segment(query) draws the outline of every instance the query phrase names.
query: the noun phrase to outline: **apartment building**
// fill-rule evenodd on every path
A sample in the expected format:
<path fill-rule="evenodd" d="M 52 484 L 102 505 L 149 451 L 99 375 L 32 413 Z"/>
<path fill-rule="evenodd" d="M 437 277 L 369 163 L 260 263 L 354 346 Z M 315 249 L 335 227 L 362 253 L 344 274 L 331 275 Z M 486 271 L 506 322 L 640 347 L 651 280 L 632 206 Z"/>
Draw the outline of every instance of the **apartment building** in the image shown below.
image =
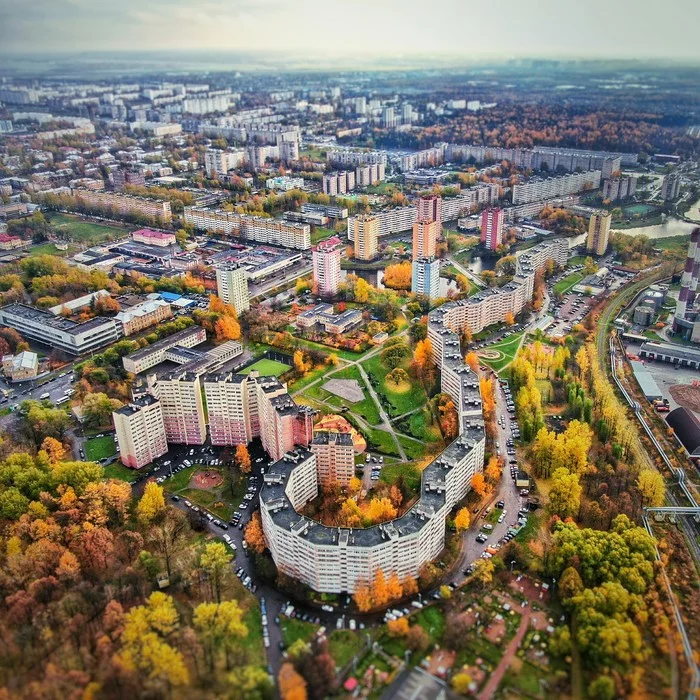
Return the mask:
<path fill-rule="evenodd" d="M 94 191 L 82 188 L 71 189 L 71 196 L 85 206 L 92 207 L 102 210 L 114 211 L 119 215 L 132 215 L 136 214 L 152 218 L 164 223 L 171 223 L 172 217 L 170 202 L 131 196 L 123 194 Z"/>
<path fill-rule="evenodd" d="M 337 294 L 341 276 L 341 257 L 342 243 L 339 238 L 335 236 L 320 243 L 312 249 L 313 273 L 313 282 L 316 288 L 317 294 L 323 298 L 333 297 Z"/>
<path fill-rule="evenodd" d="M 575 173 L 548 178 L 534 178 L 525 183 L 514 185 L 512 195 L 512 201 L 514 205 L 528 203 L 599 188 L 601 180 L 601 170 L 594 170 L 585 172 Z"/>
<path fill-rule="evenodd" d="M 216 268 L 217 292 L 218 295 L 225 303 L 233 306 L 238 315 L 250 308 L 250 299 L 247 274 L 244 268 L 236 263 L 229 263 Z"/>
<path fill-rule="evenodd" d="M 326 159 L 329 163 L 341 165 L 350 165 L 355 166 L 369 164 L 379 164 L 385 167 L 388 159 L 386 152 L 380 151 L 356 151 L 348 149 L 331 149 L 327 151 Z"/>
<path fill-rule="evenodd" d="M 433 257 L 422 257 L 412 261 L 412 284 L 411 291 L 416 294 L 425 296 L 431 299 L 439 298 L 439 284 L 440 260 Z"/>
<path fill-rule="evenodd" d="M 662 201 L 673 201 L 678 198 L 680 193 L 681 181 L 681 175 L 675 171 L 664 176 L 662 183 L 661 194 Z"/>
<path fill-rule="evenodd" d="M 603 182 L 603 199 L 612 202 L 623 200 L 634 195 L 636 191 L 637 178 L 633 176 L 628 177 L 607 179 Z"/>
<path fill-rule="evenodd" d="M 198 207 L 184 207 L 185 222 L 200 230 L 226 234 L 265 244 L 274 245 L 301 250 L 307 250 L 311 247 L 310 236 L 311 230 L 309 225 L 301 223 L 279 219 L 241 215 L 234 212 L 215 210 L 210 210 Z"/>
<path fill-rule="evenodd" d="M 165 427 L 160 402 L 151 395 L 146 395 L 131 402 L 114 412 L 112 416 L 118 442 L 121 462 L 128 467 L 139 469 L 167 453 L 168 449 Z"/>
<path fill-rule="evenodd" d="M 167 443 L 190 444 L 200 445 L 205 442 L 207 434 L 200 379 L 198 374 L 179 370 L 159 376 L 154 389 L 157 397 L 160 401 Z"/>
<path fill-rule="evenodd" d="M 121 324 L 123 334 L 126 336 L 132 335 L 152 326 L 161 323 L 173 316 L 170 304 L 163 300 L 159 299 L 149 299 L 118 313 L 115 318 L 117 322 Z"/>
<path fill-rule="evenodd" d="M 488 208 L 482 212 L 481 221 L 481 235 L 480 239 L 483 246 L 489 250 L 496 250 L 503 241 L 503 211 L 499 208 Z"/>
<path fill-rule="evenodd" d="M 413 260 L 436 256 L 436 251 L 437 240 L 441 233 L 441 225 L 439 221 L 435 220 L 418 220 L 413 224 L 412 251 L 412 256 Z"/>
<path fill-rule="evenodd" d="M 378 240 L 379 230 L 378 221 L 375 216 L 365 215 L 355 217 L 352 221 L 353 225 L 354 257 L 358 260 L 369 261 L 374 259 L 378 253 Z"/>
<path fill-rule="evenodd" d="M 610 157 L 604 158 L 601 167 L 601 178 L 604 180 L 608 180 L 617 177 L 621 170 L 622 160 L 620 156 Z"/>
<path fill-rule="evenodd" d="M 195 325 L 160 340 L 150 345 L 122 358 L 122 362 L 125 370 L 134 374 L 143 372 L 165 361 L 167 352 L 177 347 L 191 348 L 206 341 L 206 332 L 204 328 Z"/>
<path fill-rule="evenodd" d="M 140 229 L 131 233 L 132 241 L 139 243 L 142 243 L 146 245 L 160 247 L 168 247 L 176 244 L 176 238 L 174 233 L 160 231 L 156 231 L 148 229 Z"/>
<path fill-rule="evenodd" d="M 337 483 L 346 487 L 354 476 L 355 467 L 353 442 L 351 434 L 332 431 L 316 432 L 309 446 L 310 452 L 315 455 L 317 472 L 319 481 L 325 486 Z"/>
<path fill-rule="evenodd" d="M 145 177 L 143 173 L 137 170 L 128 170 L 123 168 L 119 168 L 111 173 L 112 184 L 114 191 L 122 191 L 128 186 L 136 186 L 141 187 L 145 186 Z M 88 187 L 87 189 L 96 189 L 94 188 Z"/>
<path fill-rule="evenodd" d="M 120 336 L 120 327 L 114 319 L 97 317 L 81 322 L 55 315 L 48 311 L 21 304 L 11 304 L 0 308 L 0 324 L 13 328 L 27 339 L 37 341 L 51 348 L 57 348 L 71 355 L 79 355 L 102 348 L 116 341 Z"/>
<path fill-rule="evenodd" d="M 315 326 L 319 326 L 328 333 L 339 334 L 346 332 L 360 325 L 362 321 L 362 312 L 357 309 L 348 309 L 340 313 L 334 313 L 332 304 L 322 303 L 304 311 L 296 317 L 295 323 L 298 328 L 311 328 Z"/>
<path fill-rule="evenodd" d="M 441 224 L 443 220 L 442 215 L 442 205 L 443 201 L 441 197 L 437 195 L 429 195 L 427 196 L 423 196 L 418 199 L 416 204 L 417 216 L 417 221 L 433 221 L 438 222 Z"/>
<path fill-rule="evenodd" d="M 607 250 L 609 242 L 609 236 L 612 217 L 611 212 L 600 211 L 591 215 L 589 223 L 589 227 L 586 246 L 587 251 L 600 256 L 604 255 Z"/>

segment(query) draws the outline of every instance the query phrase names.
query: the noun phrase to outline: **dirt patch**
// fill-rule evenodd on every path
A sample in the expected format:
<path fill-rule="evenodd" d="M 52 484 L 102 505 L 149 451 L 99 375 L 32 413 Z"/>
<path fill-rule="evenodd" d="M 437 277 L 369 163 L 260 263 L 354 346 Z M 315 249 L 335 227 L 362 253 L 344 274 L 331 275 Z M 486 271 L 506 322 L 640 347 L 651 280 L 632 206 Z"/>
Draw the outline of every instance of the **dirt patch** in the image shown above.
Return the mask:
<path fill-rule="evenodd" d="M 214 470 L 200 470 L 194 475 L 190 481 L 189 487 L 204 490 L 215 488 L 223 484 L 224 478 L 220 471 Z"/>
<path fill-rule="evenodd" d="M 697 413 L 700 413 L 700 385 L 693 385 L 679 384 L 669 387 L 669 392 L 673 398 L 679 405 L 687 408 Z"/>
<path fill-rule="evenodd" d="M 331 379 L 324 384 L 321 388 L 352 403 L 356 403 L 364 400 L 364 393 L 362 388 L 357 380 L 335 379 Z"/>

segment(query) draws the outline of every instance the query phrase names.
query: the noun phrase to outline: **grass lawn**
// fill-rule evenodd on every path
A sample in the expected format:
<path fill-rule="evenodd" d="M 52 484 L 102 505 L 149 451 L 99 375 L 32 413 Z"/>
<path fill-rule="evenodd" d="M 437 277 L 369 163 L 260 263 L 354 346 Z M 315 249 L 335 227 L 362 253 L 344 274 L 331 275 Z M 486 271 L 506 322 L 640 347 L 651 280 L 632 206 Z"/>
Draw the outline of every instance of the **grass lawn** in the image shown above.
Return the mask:
<path fill-rule="evenodd" d="M 31 246 L 28 251 L 29 256 L 50 255 L 54 255 L 62 257 L 71 255 L 77 251 L 77 247 L 69 245 L 67 250 L 59 250 L 54 243 L 46 243 L 42 244 Z"/>
<path fill-rule="evenodd" d="M 371 185 L 366 188 L 366 190 L 369 194 L 386 195 L 391 195 L 396 189 L 396 185 L 392 183 L 387 182 L 383 182 L 377 185 Z"/>
<path fill-rule="evenodd" d="M 432 420 L 432 414 L 429 409 L 423 407 L 423 409 L 415 412 L 410 416 L 409 425 L 410 433 L 415 437 L 426 442 L 436 442 L 442 440 L 442 435 L 438 426 L 430 423 Z"/>
<path fill-rule="evenodd" d="M 104 474 L 106 479 L 117 479 L 128 482 L 132 482 L 140 475 L 140 470 L 139 470 L 126 467 L 118 461 L 104 467 Z"/>
<path fill-rule="evenodd" d="M 291 369 L 288 365 L 277 361 L 264 358 L 258 361 L 241 371 L 240 374 L 248 374 L 254 370 L 259 372 L 261 376 L 274 376 L 278 377 Z"/>
<path fill-rule="evenodd" d="M 369 449 L 390 456 L 399 456 L 397 448 L 392 436 L 386 431 L 376 429 L 371 431 L 361 431 L 367 440 Z"/>
<path fill-rule="evenodd" d="M 520 346 L 520 342 L 524 334 L 522 331 L 498 343 L 486 347 L 485 350 L 495 350 L 499 351 L 500 355 L 498 359 L 491 360 L 484 357 L 479 357 L 480 362 L 487 365 L 497 372 L 499 372 L 513 360 L 517 351 Z"/>
<path fill-rule="evenodd" d="M 358 368 L 353 365 L 333 373 L 326 379 L 356 380 L 362 388 L 365 397 L 362 401 L 354 403 L 329 392 L 321 387 L 326 381 L 320 382 L 306 390 L 305 394 L 318 401 L 324 401 L 335 407 L 340 408 L 345 405 L 353 412 L 359 415 L 372 425 L 378 425 L 381 421 L 378 409 L 367 390 Z"/>
<path fill-rule="evenodd" d="M 320 226 L 315 226 L 311 233 L 310 240 L 312 245 L 316 245 L 320 241 L 330 237 L 337 234 L 334 230 Z"/>
<path fill-rule="evenodd" d="M 261 659 L 265 659 L 265 651 L 263 642 L 262 625 L 262 615 L 256 598 L 243 589 L 245 593 L 241 601 L 241 607 L 248 608 L 243 618 L 244 623 L 248 629 L 248 635 L 243 639 L 241 643 L 243 647 L 248 653 L 249 663 L 255 664 L 259 664 Z"/>
<path fill-rule="evenodd" d="M 427 449 L 426 444 L 422 441 L 402 435 L 398 435 L 398 439 L 404 450 L 408 458 L 414 460 L 419 460 L 426 456 Z"/>
<path fill-rule="evenodd" d="M 165 481 L 166 489 L 174 493 L 179 491 L 188 487 L 190 480 L 193 475 L 200 467 L 195 466 L 183 469 L 181 472 L 175 474 L 170 478 Z"/>
<path fill-rule="evenodd" d="M 384 464 L 381 472 L 381 476 L 380 480 L 390 485 L 394 485 L 401 475 L 408 488 L 412 491 L 417 492 L 420 487 L 420 471 L 413 463 L 396 463 L 394 464 Z"/>
<path fill-rule="evenodd" d="M 304 376 L 292 381 L 288 382 L 288 388 L 291 394 L 302 391 L 306 387 L 332 371 L 331 367 L 323 365 L 314 369 Z"/>
<path fill-rule="evenodd" d="M 386 383 L 385 378 L 389 371 L 383 364 L 379 354 L 363 363 L 364 369 L 374 380 L 375 388 L 379 394 L 385 398 L 385 407 L 389 416 L 394 417 L 406 413 L 419 406 L 425 405 L 427 398 L 423 387 L 416 381 L 411 382 L 406 391 L 396 391 L 394 385 Z M 408 361 L 405 361 L 404 370 L 408 368 Z"/>
<path fill-rule="evenodd" d="M 98 461 L 113 456 L 117 451 L 113 435 L 109 435 L 99 438 L 94 438 L 86 441 L 84 445 L 85 455 L 87 461 Z"/>
<path fill-rule="evenodd" d="M 128 232 L 123 228 L 111 225 L 101 224 L 88 220 L 84 220 L 77 216 L 70 215 L 59 213 L 52 213 L 49 217 L 52 226 L 60 236 L 64 237 L 69 240 L 87 243 L 95 243 L 112 240 L 125 236 Z"/>
<path fill-rule="evenodd" d="M 565 294 L 583 279 L 584 275 L 583 271 L 578 271 L 572 273 L 559 281 L 554 286 L 552 291 L 556 294 Z"/>
<path fill-rule="evenodd" d="M 366 647 L 366 639 L 364 634 L 348 630 L 335 630 L 328 636 L 329 648 L 330 652 L 334 659 L 338 668 L 344 667 L 352 658 Z"/>
<path fill-rule="evenodd" d="M 305 642 L 310 641 L 316 632 L 318 628 L 315 624 L 295 619 L 286 618 L 282 616 L 280 619 L 280 623 L 282 638 L 286 646 L 288 647 L 299 639 Z"/>

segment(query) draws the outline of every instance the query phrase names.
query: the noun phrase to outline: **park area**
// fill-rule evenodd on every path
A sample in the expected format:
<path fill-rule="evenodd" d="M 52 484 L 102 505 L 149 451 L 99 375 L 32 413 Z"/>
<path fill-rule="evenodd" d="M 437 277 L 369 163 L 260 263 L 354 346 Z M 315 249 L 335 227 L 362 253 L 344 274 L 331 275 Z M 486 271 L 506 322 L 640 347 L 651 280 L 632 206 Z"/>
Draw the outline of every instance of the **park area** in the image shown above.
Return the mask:
<path fill-rule="evenodd" d="M 70 241 L 91 245 L 124 237 L 128 232 L 123 228 L 112 225 L 102 224 L 81 218 L 77 216 L 59 213 L 52 213 L 49 218 L 52 228 L 58 237 Z"/>
<path fill-rule="evenodd" d="M 260 360 L 240 371 L 239 373 L 246 375 L 253 371 L 257 371 L 260 376 L 274 376 L 278 377 L 290 370 L 289 366 L 283 363 L 265 358 Z"/>
<path fill-rule="evenodd" d="M 117 453 L 114 437 L 111 435 L 101 437 L 93 438 L 86 441 L 84 445 L 85 457 L 87 461 L 99 461 L 110 457 Z"/>
<path fill-rule="evenodd" d="M 520 346 L 524 333 L 521 332 L 492 345 L 483 350 L 478 352 L 479 361 L 491 367 L 495 372 L 499 373 L 512 362 Z"/>
<path fill-rule="evenodd" d="M 583 272 L 578 271 L 570 274 L 554 284 L 553 290 L 554 294 L 559 294 L 563 295 L 569 291 L 585 277 Z"/>

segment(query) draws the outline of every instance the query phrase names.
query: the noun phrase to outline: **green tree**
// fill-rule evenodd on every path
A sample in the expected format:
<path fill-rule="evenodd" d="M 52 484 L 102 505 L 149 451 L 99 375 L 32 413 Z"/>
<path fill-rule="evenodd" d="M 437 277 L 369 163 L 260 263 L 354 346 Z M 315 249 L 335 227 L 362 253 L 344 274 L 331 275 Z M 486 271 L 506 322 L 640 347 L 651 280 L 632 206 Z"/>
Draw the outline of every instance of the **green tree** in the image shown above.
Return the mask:
<path fill-rule="evenodd" d="M 213 542 L 205 545 L 204 549 L 200 556 L 200 565 L 207 574 L 211 583 L 214 594 L 218 603 L 221 603 L 221 587 L 225 574 L 229 569 L 233 556 L 229 551 L 224 543 L 218 542 Z"/>
<path fill-rule="evenodd" d="M 202 603 L 195 608 L 193 618 L 193 625 L 204 651 L 205 659 L 210 671 L 214 672 L 217 655 L 223 651 L 226 661 L 226 668 L 230 670 L 231 653 L 235 648 L 248 634 L 248 629 L 243 620 L 243 612 L 235 600 L 218 603 Z"/>

